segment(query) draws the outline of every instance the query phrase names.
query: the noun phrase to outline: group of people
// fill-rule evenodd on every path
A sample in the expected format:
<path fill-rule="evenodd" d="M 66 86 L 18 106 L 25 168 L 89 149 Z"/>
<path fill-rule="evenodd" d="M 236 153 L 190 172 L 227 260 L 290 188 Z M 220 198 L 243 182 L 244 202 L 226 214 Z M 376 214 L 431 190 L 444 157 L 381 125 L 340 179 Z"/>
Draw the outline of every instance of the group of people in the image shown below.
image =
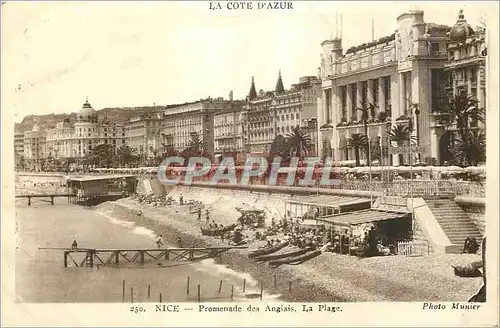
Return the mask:
<path fill-rule="evenodd" d="M 163 235 L 160 234 L 156 240 L 155 245 L 156 243 L 157 248 L 160 249 L 164 247 L 164 244 Z M 178 237 L 177 240 L 177 247 L 179 248 L 183 248 L 183 245 L 181 237 Z"/>
<path fill-rule="evenodd" d="M 163 206 L 172 205 L 176 204 L 176 201 L 170 196 L 154 196 L 154 194 L 133 194 L 131 198 L 136 199 L 139 203 L 144 204 L 142 203 L 152 204 L 157 207 Z"/>

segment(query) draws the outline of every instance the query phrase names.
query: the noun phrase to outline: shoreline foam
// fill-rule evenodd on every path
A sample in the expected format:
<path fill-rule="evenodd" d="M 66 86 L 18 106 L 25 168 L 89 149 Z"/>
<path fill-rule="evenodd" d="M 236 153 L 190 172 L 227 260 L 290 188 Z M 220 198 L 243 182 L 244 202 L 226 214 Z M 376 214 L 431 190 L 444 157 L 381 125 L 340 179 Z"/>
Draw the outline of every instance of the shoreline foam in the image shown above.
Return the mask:
<path fill-rule="evenodd" d="M 259 283 L 263 282 L 264 290 L 273 294 L 281 294 L 281 301 L 303 302 L 348 301 L 345 299 L 328 292 L 324 289 L 283 268 L 273 269 L 266 264 L 258 264 L 247 257 L 248 251 L 230 250 L 214 259 L 215 263 L 224 265 L 236 272 L 249 275 Z M 228 245 L 219 240 L 206 236 L 202 236 L 200 231 L 186 225 L 179 224 L 178 220 L 160 220 L 157 212 L 154 216 L 154 207 L 141 204 L 133 204 L 129 199 L 111 203 L 105 203 L 98 206 L 100 210 L 103 209 L 112 210 L 115 215 L 134 222 L 138 225 L 154 231 L 158 234 L 162 234 L 167 244 L 175 244 L 177 237 L 181 238 L 186 247 L 206 247 Z M 274 288 L 274 277 L 276 273 L 277 288 Z M 142 211 L 142 216 L 137 216 L 137 209 Z M 292 280 L 292 292 L 289 291 L 289 284 Z M 183 214 L 172 211 L 180 217 Z"/>
<path fill-rule="evenodd" d="M 380 301 L 423 301 L 431 299 L 438 301 L 466 301 L 477 289 L 481 284 L 481 279 L 467 279 L 455 277 L 451 269 L 451 264 L 464 264 L 477 260 L 475 255 L 463 255 L 429 256 L 418 258 L 399 256 L 360 259 L 351 256 L 326 253 L 301 265 L 293 266 L 282 266 L 276 269 L 271 268 L 267 263 L 257 263 L 247 257 L 249 250 L 229 250 L 216 259 L 216 263 L 224 264 L 235 271 L 248 273 L 257 280 L 264 282 L 264 288 L 274 292 L 273 283 L 275 273 L 278 285 L 276 291 L 282 294 L 282 301 L 303 302 L 327 302 Z M 162 234 L 167 242 L 175 243 L 179 235 L 183 241 L 183 246 L 190 247 L 216 246 L 225 245 L 221 240 L 201 235 L 195 215 L 188 213 L 188 206 L 173 205 L 164 207 L 157 207 L 146 204 L 141 204 L 132 199 L 123 199 L 116 202 L 98 205 L 112 210 L 115 215 Z M 292 293 L 288 291 L 289 281 L 292 281 Z M 142 216 L 137 216 L 138 209 L 142 211 Z M 218 218 L 217 214 L 211 214 L 211 218 Z"/>

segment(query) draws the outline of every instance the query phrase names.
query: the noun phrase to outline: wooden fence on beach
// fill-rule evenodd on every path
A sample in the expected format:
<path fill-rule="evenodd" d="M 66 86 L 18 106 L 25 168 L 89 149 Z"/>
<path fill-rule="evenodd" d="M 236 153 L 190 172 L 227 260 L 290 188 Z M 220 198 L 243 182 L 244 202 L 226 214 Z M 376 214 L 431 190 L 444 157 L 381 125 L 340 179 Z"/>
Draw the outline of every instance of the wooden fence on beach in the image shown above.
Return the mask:
<path fill-rule="evenodd" d="M 402 242 L 398 242 L 397 247 L 397 253 L 398 255 L 409 256 L 419 256 L 428 255 L 429 253 L 429 246 L 428 242 L 422 241 L 406 241 Z"/>

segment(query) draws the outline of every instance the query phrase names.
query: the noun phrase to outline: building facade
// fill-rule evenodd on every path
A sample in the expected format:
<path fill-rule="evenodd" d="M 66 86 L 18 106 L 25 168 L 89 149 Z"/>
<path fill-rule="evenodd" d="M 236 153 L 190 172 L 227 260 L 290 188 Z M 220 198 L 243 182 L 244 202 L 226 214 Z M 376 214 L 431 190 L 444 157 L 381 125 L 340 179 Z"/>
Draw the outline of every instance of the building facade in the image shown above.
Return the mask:
<path fill-rule="evenodd" d="M 180 152 L 189 147 L 192 141 L 196 140 L 203 142 L 206 152 L 213 156 L 215 152 L 214 123 L 214 114 L 227 110 L 231 110 L 232 106 L 237 107 L 239 101 L 225 100 L 221 97 L 214 99 L 210 98 L 201 100 L 194 102 L 170 107 L 165 110 L 163 118 L 164 126 L 161 138 L 164 145 Z"/>
<path fill-rule="evenodd" d="M 164 124 L 163 119 L 163 113 L 156 113 L 149 116 L 140 115 L 130 119 L 125 125 L 125 129 L 126 143 L 144 161 L 149 158 L 155 158 L 158 154 L 163 152 L 163 144 L 161 136 Z"/>
<path fill-rule="evenodd" d="M 446 102 L 438 100 L 448 99 L 460 93 L 465 93 L 477 101 L 477 106 L 486 110 L 486 59 L 487 55 L 486 38 L 486 29 L 479 27 L 474 30 L 466 21 L 462 11 L 460 11 L 458 21 L 448 34 L 447 59 L 443 67 L 435 77 L 435 82 L 432 88 L 433 98 L 437 100 L 432 113 L 431 132 L 438 142 L 433 143 L 434 153 L 438 154 L 439 163 L 449 162 L 453 157 L 449 150 L 449 146 L 455 142 L 457 127 L 449 122 L 445 113 Z M 474 122 L 468 122 L 468 129 L 485 131 L 485 123 L 480 121 Z"/>
<path fill-rule="evenodd" d="M 46 152 L 48 157 L 56 159 L 69 158 L 81 158 L 91 153 L 94 148 L 101 144 L 110 144 L 117 148 L 124 144 L 126 139 L 124 126 L 121 124 L 110 123 L 106 118 L 99 120 L 97 113 L 87 100 L 78 113 L 76 121 L 72 124 L 69 120 L 57 123 L 55 128 L 46 130 L 47 137 Z"/>
<path fill-rule="evenodd" d="M 245 107 L 246 129 L 246 148 L 247 152 L 255 154 L 265 154 L 269 153 L 273 140 L 279 135 L 286 137 L 296 126 L 305 127 L 310 131 L 311 124 L 317 116 L 317 98 L 321 92 L 321 80 L 315 76 L 311 76 L 301 77 L 298 84 L 293 84 L 289 90 L 284 90 L 282 79 L 280 72 L 274 92 L 269 92 L 260 91 L 258 95 L 255 90 L 255 82 L 253 77 L 247 103 Z M 316 148 L 316 139 L 312 135 L 313 148 Z M 314 134 L 318 134 L 316 130 Z"/>
<path fill-rule="evenodd" d="M 38 123 L 35 123 L 31 131 L 26 131 L 24 134 L 24 149 L 25 167 L 30 170 L 37 171 L 41 171 L 44 165 L 44 161 L 46 157 L 46 132 L 42 130 Z"/>
<path fill-rule="evenodd" d="M 25 163 L 24 152 L 24 133 L 20 132 L 16 132 L 14 135 L 14 147 L 15 163 L 15 167 L 17 168 L 21 168 L 23 167 Z"/>
<path fill-rule="evenodd" d="M 94 148 L 101 144 L 110 144 L 117 148 L 126 143 L 125 129 L 123 125 L 112 123 L 105 119 L 100 121 L 97 114 L 88 101 L 86 101 L 78 113 L 76 121 L 72 123 L 67 119 L 62 122 L 58 122 L 54 128 L 43 129 L 37 124 L 34 125 L 32 131 L 26 131 L 23 135 L 24 143 L 23 155 L 28 169 L 39 170 L 55 165 L 56 161 L 82 158 L 91 153 Z"/>
<path fill-rule="evenodd" d="M 381 143 L 384 150 L 384 141 L 388 140 L 388 129 L 399 124 L 408 125 L 410 117 L 416 123 L 410 126 L 411 133 L 423 149 L 420 158 L 439 160 L 439 135 L 433 127 L 435 123 L 433 112 L 443 105 L 443 86 L 440 82 L 446 67 L 457 67 L 452 63 L 460 59 L 454 54 L 451 59 L 447 53 L 454 40 L 454 30 L 464 23 L 463 14 L 454 28 L 425 22 L 423 11 L 413 11 L 400 15 L 397 19 L 397 29 L 394 34 L 369 43 L 350 48 L 344 53 L 341 39 L 326 40 L 322 44 L 321 67 L 322 89 L 318 111 L 322 156 L 331 156 L 336 162 L 354 159 L 354 150 L 349 148 L 348 141 L 353 134 L 365 134 L 362 117 L 363 109 L 367 111 L 368 138 L 371 143 Z M 392 159 L 394 164 L 399 165 L 398 156 L 394 155 Z M 480 75 L 468 76 L 477 79 Z"/>
<path fill-rule="evenodd" d="M 77 142 L 76 141 L 75 130 L 73 126 L 68 119 L 63 122 L 57 122 L 55 129 L 47 129 L 47 156 L 53 157 L 57 159 L 62 158 L 66 158 L 77 157 L 76 150 L 75 146 Z"/>
<path fill-rule="evenodd" d="M 244 145 L 244 135 L 245 131 L 244 116 L 244 101 L 231 101 L 224 104 L 223 108 L 215 112 L 213 116 L 214 140 L 214 153 L 216 157 L 230 156 L 234 158 L 239 159 L 245 150 Z M 232 98 L 230 95 L 230 101 Z"/>

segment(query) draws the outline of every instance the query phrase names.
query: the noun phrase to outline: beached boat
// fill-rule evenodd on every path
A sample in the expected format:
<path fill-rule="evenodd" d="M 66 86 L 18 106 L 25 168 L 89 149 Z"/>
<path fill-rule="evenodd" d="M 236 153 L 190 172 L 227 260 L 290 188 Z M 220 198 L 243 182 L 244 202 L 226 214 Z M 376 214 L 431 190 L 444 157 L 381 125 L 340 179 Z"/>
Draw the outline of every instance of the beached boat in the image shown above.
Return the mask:
<path fill-rule="evenodd" d="M 250 258 L 254 258 L 258 256 L 270 254 L 275 252 L 287 246 L 289 244 L 286 240 L 286 242 L 281 242 L 280 244 L 270 247 L 262 249 L 257 250 L 252 252 L 247 256 Z"/>
<path fill-rule="evenodd" d="M 233 225 L 226 226 L 222 229 L 205 229 L 201 227 L 200 230 L 201 228 L 202 235 L 207 236 L 219 236 L 235 229 L 237 225 L 235 224 L 231 224 Z"/>
<path fill-rule="evenodd" d="M 292 264 L 301 263 L 305 261 L 313 258 L 321 254 L 321 250 L 313 250 L 315 251 L 310 251 L 305 254 L 288 258 L 281 259 L 269 261 L 269 265 L 272 265 L 277 266 L 283 264 Z"/>
<path fill-rule="evenodd" d="M 255 260 L 260 261 L 265 261 L 281 259 L 285 258 L 298 256 L 306 253 L 310 251 L 314 250 L 314 248 L 305 248 L 307 249 L 302 249 L 286 253 L 276 254 L 262 255 L 254 258 Z"/>

